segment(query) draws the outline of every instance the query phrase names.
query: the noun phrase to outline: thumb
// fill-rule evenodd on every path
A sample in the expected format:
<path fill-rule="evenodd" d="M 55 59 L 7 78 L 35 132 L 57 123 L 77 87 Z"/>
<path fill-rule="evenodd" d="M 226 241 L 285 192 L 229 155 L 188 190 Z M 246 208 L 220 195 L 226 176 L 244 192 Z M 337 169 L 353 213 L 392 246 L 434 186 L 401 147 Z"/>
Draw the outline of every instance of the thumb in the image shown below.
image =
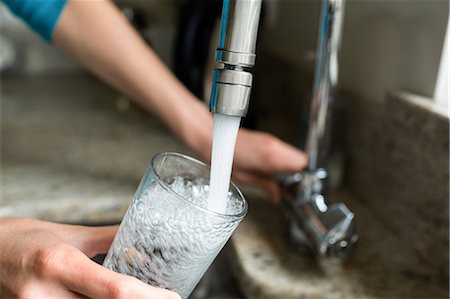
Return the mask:
<path fill-rule="evenodd" d="M 119 225 L 115 225 L 113 226 L 91 227 L 84 227 L 83 231 L 75 241 L 72 245 L 73 245 L 88 256 L 91 257 L 97 254 L 102 253 L 106 253 L 111 245 L 117 232 Z"/>

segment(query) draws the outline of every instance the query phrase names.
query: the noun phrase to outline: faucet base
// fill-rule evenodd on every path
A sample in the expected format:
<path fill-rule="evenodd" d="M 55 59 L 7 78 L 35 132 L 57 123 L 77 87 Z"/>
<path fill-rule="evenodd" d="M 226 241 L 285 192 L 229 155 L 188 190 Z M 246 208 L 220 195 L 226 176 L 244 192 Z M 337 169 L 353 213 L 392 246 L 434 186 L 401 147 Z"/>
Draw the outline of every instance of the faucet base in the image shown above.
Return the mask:
<path fill-rule="evenodd" d="M 322 169 L 314 172 L 306 171 L 300 175 L 298 174 L 284 178 L 283 185 L 285 193 L 284 201 L 291 224 L 290 229 L 291 245 L 297 252 L 307 254 L 311 252 L 329 259 L 339 261 L 343 260 L 348 256 L 358 239 L 358 235 L 356 231 L 356 225 L 354 221 L 354 214 L 349 210 L 345 204 L 339 203 L 328 205 L 322 193 L 322 181 L 326 176 L 326 172 Z"/>
<path fill-rule="evenodd" d="M 293 252 L 303 255 L 308 256 L 314 256 L 314 250 L 312 245 L 306 234 L 305 234 L 303 230 L 298 227 L 295 223 L 291 221 L 289 229 L 289 245 Z"/>

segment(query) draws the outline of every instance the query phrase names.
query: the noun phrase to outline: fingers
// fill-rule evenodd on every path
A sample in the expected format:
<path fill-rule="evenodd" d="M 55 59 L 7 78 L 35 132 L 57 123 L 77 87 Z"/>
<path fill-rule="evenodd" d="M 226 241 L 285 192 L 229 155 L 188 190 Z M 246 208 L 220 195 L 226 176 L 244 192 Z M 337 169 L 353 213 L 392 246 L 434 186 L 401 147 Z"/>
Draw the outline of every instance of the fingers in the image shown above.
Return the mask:
<path fill-rule="evenodd" d="M 56 277 L 70 290 L 81 295 L 91 298 L 107 299 L 124 298 L 147 298 L 151 299 L 166 298 L 180 298 L 177 294 L 164 289 L 155 288 L 142 282 L 135 278 L 114 272 L 103 267 L 93 262 L 81 252 L 75 248 L 68 245 L 63 245 L 53 251 L 53 257 L 49 260 L 54 263 L 53 267 L 47 267 L 47 269 L 54 269 L 54 277 Z"/>
<path fill-rule="evenodd" d="M 233 176 L 236 180 L 242 183 L 262 188 L 269 196 L 272 201 L 276 203 L 281 202 L 282 196 L 282 192 L 281 188 L 278 183 L 274 180 L 270 178 L 255 174 L 243 171 L 236 170 Z"/>
<path fill-rule="evenodd" d="M 72 242 L 75 247 L 79 249 L 83 252 L 90 257 L 94 256 L 100 253 L 106 253 L 111 245 L 112 241 L 113 241 L 118 229 L 118 224 L 113 226 L 93 227 L 84 227 L 83 232 L 77 239 Z"/>
<path fill-rule="evenodd" d="M 119 225 L 95 227 L 63 224 L 47 222 L 41 222 L 37 223 L 44 227 L 65 242 L 77 248 L 90 257 L 94 256 L 99 253 L 106 253 L 108 250 L 117 232 Z"/>
<path fill-rule="evenodd" d="M 53 298 L 76 299 L 86 299 L 87 297 L 69 290 L 62 285 L 58 284 L 53 281 L 47 280 L 40 281 L 33 278 L 29 278 L 29 279 L 22 281 L 21 284 L 14 288 L 14 291 L 11 293 L 4 293 L 2 288 L 0 294 L 0 298 L 23 298 L 27 299 L 46 298 Z"/>
<path fill-rule="evenodd" d="M 295 172 L 299 171 L 305 167 L 307 162 L 307 158 L 305 154 L 294 147 L 278 139 L 274 139 L 266 144 L 266 150 L 265 154 L 267 162 L 266 164 L 265 172 L 271 173 L 271 174 L 283 172 Z"/>
<path fill-rule="evenodd" d="M 242 129 L 240 131 L 236 145 L 236 153 L 235 158 L 236 166 L 253 172 L 257 172 L 268 175 L 283 172 L 294 172 L 299 171 L 306 166 L 307 158 L 305 154 L 291 145 L 269 134 L 257 132 Z"/>

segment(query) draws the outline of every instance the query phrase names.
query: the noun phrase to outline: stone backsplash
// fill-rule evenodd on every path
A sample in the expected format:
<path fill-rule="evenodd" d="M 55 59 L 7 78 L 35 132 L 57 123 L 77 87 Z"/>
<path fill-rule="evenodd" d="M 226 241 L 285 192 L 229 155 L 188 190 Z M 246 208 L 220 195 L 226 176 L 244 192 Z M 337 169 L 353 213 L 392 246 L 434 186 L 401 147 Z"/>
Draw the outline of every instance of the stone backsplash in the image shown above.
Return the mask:
<path fill-rule="evenodd" d="M 345 126 L 347 166 L 347 183 L 356 194 L 370 205 L 398 234 L 404 241 L 412 247 L 423 260 L 442 273 L 443 280 L 448 284 L 449 242 L 449 119 L 414 100 L 414 96 L 403 93 L 388 94 L 386 101 L 379 103 L 363 99 L 342 92 L 340 100 L 345 112 Z"/>

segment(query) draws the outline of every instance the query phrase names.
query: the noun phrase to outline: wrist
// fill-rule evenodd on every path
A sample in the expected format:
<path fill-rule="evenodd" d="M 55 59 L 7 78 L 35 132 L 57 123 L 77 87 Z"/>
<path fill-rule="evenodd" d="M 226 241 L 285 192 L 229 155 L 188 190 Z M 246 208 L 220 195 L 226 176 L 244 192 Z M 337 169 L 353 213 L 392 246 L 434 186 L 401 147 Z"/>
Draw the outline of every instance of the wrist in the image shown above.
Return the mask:
<path fill-rule="evenodd" d="M 180 136 L 186 145 L 203 159 L 204 161 L 209 162 L 210 158 L 212 142 L 212 138 L 213 120 L 212 115 L 204 104 L 198 100 L 190 107 L 194 108 L 186 114 L 181 123 L 181 132 Z"/>

